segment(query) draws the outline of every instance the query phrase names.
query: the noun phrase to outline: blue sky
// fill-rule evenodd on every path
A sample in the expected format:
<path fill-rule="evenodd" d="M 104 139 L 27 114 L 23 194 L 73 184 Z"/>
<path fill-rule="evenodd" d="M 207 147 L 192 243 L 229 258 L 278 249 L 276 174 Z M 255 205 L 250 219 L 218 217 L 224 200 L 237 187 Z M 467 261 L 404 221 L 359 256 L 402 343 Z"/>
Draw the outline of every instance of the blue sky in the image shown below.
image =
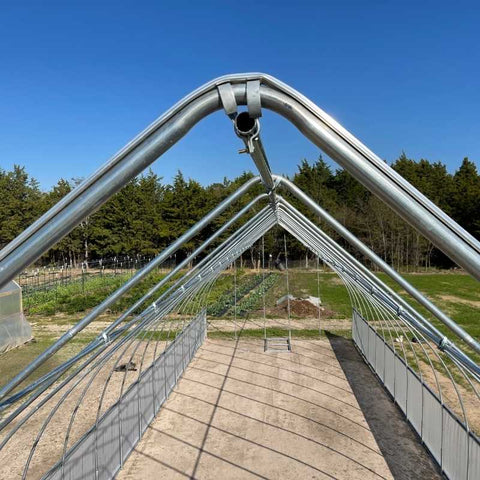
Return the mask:
<path fill-rule="evenodd" d="M 392 162 L 404 149 L 409 157 L 443 161 L 452 172 L 466 155 L 478 163 L 480 154 L 480 7 L 473 2 L 353 1 L 187 1 L 8 2 L 0 0 L 0 168 L 9 169 L 15 163 L 22 165 L 47 189 L 60 178 L 86 177 L 176 101 L 206 81 L 226 73 L 260 71 L 274 75 L 312 99 L 384 159 Z M 220 112 L 205 120 L 153 165 L 155 171 L 169 181 L 178 169 L 203 183 L 219 181 L 253 167 L 249 158 L 236 153 L 241 146 L 225 116 Z M 303 157 L 314 160 L 320 152 L 284 120 L 274 114 L 265 113 L 262 126 L 265 147 L 274 172 L 292 174 Z"/>

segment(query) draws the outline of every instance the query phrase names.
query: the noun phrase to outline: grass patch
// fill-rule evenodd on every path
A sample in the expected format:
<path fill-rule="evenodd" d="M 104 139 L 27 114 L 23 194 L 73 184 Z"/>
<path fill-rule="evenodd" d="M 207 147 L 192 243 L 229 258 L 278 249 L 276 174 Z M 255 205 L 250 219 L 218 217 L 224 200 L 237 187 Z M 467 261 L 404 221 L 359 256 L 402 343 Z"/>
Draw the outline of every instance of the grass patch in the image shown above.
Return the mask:
<path fill-rule="evenodd" d="M 476 339 L 480 338 L 479 308 L 474 303 L 480 301 L 480 291 L 478 281 L 465 274 L 455 273 L 441 273 L 433 274 L 405 274 L 404 278 L 422 293 L 468 333 Z M 422 306 L 385 274 L 381 273 L 377 276 L 394 290 L 437 328 L 440 332 L 453 340 L 459 347 L 468 352 L 474 361 L 480 363 L 480 357 L 451 331 L 448 327 L 434 317 L 427 309 Z"/>
<path fill-rule="evenodd" d="M 148 331 L 141 331 L 135 335 L 136 339 L 144 341 L 159 341 L 174 340 L 177 335 L 181 333 L 182 329 L 174 329 L 176 330 Z"/>
<path fill-rule="evenodd" d="M 28 315 L 53 315 L 57 313 L 73 314 L 86 311 L 95 307 L 125 283 L 131 277 L 130 273 L 113 276 L 98 276 L 72 282 L 67 285 L 61 285 L 47 291 L 40 291 L 28 296 L 25 300 L 24 305 L 25 310 Z M 137 285 L 132 288 L 109 309 L 112 313 L 118 313 L 123 311 L 140 299 L 143 295 L 164 278 L 165 274 L 155 271 Z M 167 289 L 172 282 L 168 282 L 153 295 L 155 299 Z"/>
<path fill-rule="evenodd" d="M 36 335 L 34 341 L 28 343 L 20 347 L 8 351 L 1 356 L 0 367 L 0 377 L 2 385 L 6 384 L 28 364 L 39 355 L 47 348 L 53 344 L 58 337 L 53 335 Z M 23 387 L 47 373 L 81 351 L 84 347 L 94 339 L 95 335 L 80 334 L 75 337 L 64 347 L 58 352 L 51 357 L 37 369 L 21 384 L 13 392 L 19 391 Z"/>
<path fill-rule="evenodd" d="M 63 331 L 45 331 L 45 325 L 62 325 L 73 324 L 82 318 L 86 309 L 96 305 L 125 281 L 130 275 L 118 275 L 86 280 L 88 294 L 83 293 L 81 284 L 61 286 L 56 291 L 38 292 L 32 296 L 36 314 L 31 317 L 34 324 L 35 342 L 10 351 L 2 355 L 0 363 L 1 384 L 5 383 L 54 342 Z M 467 303 L 480 301 L 480 291 L 477 281 L 464 274 L 456 273 L 429 273 L 425 274 L 405 274 L 404 277 L 429 298 L 476 339 L 480 337 L 479 311 L 476 305 Z M 330 271 L 318 274 L 319 286 L 316 272 L 291 269 L 289 273 L 290 293 L 297 297 L 309 295 L 318 296 L 318 286 L 323 307 L 334 312 L 336 319 L 351 319 L 351 307 L 349 295 L 338 276 Z M 47 372 L 81 350 L 95 335 L 91 333 L 82 332 L 51 358 L 28 379 L 28 382 Z M 112 308 L 112 313 L 100 317 L 98 321 L 110 321 L 117 317 L 113 314 L 124 310 L 164 277 L 164 273 L 154 272 L 132 290 Z M 437 327 L 443 333 L 450 337 L 476 361 L 480 362 L 480 356 L 475 354 L 452 334 L 448 328 L 438 321 L 384 274 L 378 274 L 379 278 L 396 291 Z M 233 270 L 228 270 L 219 276 L 208 295 L 207 304 L 218 303 L 233 295 L 234 279 Z M 276 280 L 266 292 L 266 308 L 275 306 L 277 300 L 286 293 L 286 272 L 275 272 Z M 146 337 L 156 341 L 172 340 L 180 330 L 177 326 L 169 332 L 148 332 Z M 292 338 L 321 338 L 325 332 L 319 333 L 317 329 L 292 329 Z M 237 274 L 237 288 L 245 287 L 259 273 L 239 270 Z M 240 334 L 241 338 L 263 338 L 263 329 L 245 329 Z M 210 338 L 233 338 L 233 331 L 208 333 Z M 269 329 L 268 336 L 287 336 L 285 328 Z M 51 303 L 55 294 L 60 313 L 52 317 Z M 351 339 L 350 328 L 331 332 Z M 263 297 L 257 303 L 251 301 L 251 312 L 263 305 Z M 136 337 L 143 338 L 143 330 Z"/>
<path fill-rule="evenodd" d="M 431 296 L 453 296 L 467 300 L 480 301 L 480 294 L 478 281 L 466 274 L 454 273 L 436 273 L 434 274 L 404 274 L 403 277 L 416 288 L 426 293 Z M 396 290 L 400 290 L 400 287 L 384 273 L 378 273 L 377 276 L 383 281 Z"/>
<path fill-rule="evenodd" d="M 347 318 L 351 318 L 352 309 L 348 292 L 337 275 L 332 273 L 321 273 L 317 276 L 317 272 L 297 270 L 289 270 L 289 293 L 296 297 L 313 296 L 315 297 L 320 296 L 324 308 L 336 312 L 335 318 L 342 319 Z M 266 294 L 266 302 L 267 306 L 271 307 L 275 306 L 277 300 L 287 294 L 286 281 L 286 274 L 282 273 L 279 277 L 274 287 Z"/>

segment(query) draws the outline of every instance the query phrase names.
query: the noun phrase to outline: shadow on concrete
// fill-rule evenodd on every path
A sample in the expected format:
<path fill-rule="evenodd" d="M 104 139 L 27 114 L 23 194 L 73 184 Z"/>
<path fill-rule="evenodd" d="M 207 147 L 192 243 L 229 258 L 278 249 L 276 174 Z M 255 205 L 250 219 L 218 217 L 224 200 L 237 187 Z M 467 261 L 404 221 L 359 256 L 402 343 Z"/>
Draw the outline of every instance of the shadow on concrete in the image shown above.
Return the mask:
<path fill-rule="evenodd" d="M 138 478 L 169 478 L 178 475 L 193 480 L 199 478 L 295 478 L 368 479 L 372 478 L 419 479 L 426 480 L 442 478 L 434 462 L 423 448 L 397 408 L 358 353 L 350 340 L 328 334 L 331 351 L 325 339 L 320 343 L 298 342 L 292 353 L 269 355 L 264 353 L 260 340 L 255 350 L 248 342 L 248 353 L 237 340 L 229 343 L 218 341 L 204 344 L 176 387 L 171 398 L 163 407 L 159 416 L 149 428 L 149 438 L 135 449 L 134 457 L 121 478 L 130 480 Z M 318 362 L 312 354 L 317 352 L 331 353 Z M 334 358 L 340 363 L 333 374 L 329 372 Z M 336 384 L 332 381 L 335 376 L 343 381 Z"/>
<path fill-rule="evenodd" d="M 264 389 L 280 395 L 290 397 L 326 410 L 331 414 L 353 423 L 362 428 L 367 428 L 352 419 L 299 396 L 278 389 L 236 378 L 230 374 L 232 370 L 242 370 L 253 376 L 259 376 L 263 379 L 271 379 L 281 383 L 290 385 L 294 391 L 301 389 L 310 390 L 318 394 L 327 396 L 332 400 L 342 402 L 342 400 L 319 391 L 307 385 L 303 385 L 260 372 L 239 367 L 233 364 L 234 359 L 248 360 L 237 355 L 240 350 L 237 339 L 229 355 L 202 346 L 197 361 L 205 361 L 227 367 L 225 373 L 220 373 L 190 365 L 189 369 L 223 377 L 222 385 L 218 387 L 184 376 L 182 382 L 193 382 L 218 391 L 216 402 L 208 402 L 194 395 L 188 395 L 177 390 L 175 394 L 213 406 L 213 411 L 208 422 L 203 422 L 179 411 L 175 411 L 167 406 L 163 409 L 186 419 L 204 424 L 206 430 L 190 479 L 195 479 L 202 455 L 206 453 L 210 456 L 212 453 L 204 449 L 211 429 L 217 430 L 237 439 L 251 444 L 253 448 L 258 448 L 270 451 L 291 461 L 299 463 L 332 479 L 337 478 L 309 463 L 272 448 L 265 444 L 255 442 L 235 433 L 235 430 L 225 430 L 213 425 L 213 419 L 219 409 L 259 424 L 259 429 L 262 425 L 290 434 L 292 443 L 296 438 L 301 438 L 332 452 L 357 466 L 376 477 L 384 478 L 367 465 L 333 447 L 319 441 L 314 438 L 275 424 L 245 414 L 220 405 L 220 398 L 225 393 L 246 399 L 257 404 L 292 415 L 327 429 L 331 432 L 344 437 L 355 443 L 359 446 L 370 451 L 374 455 L 380 455 L 377 451 L 346 433 L 308 417 L 270 403 L 263 402 L 257 399 L 253 390 L 251 396 L 242 395 L 226 388 L 226 380 L 234 381 L 245 386 Z M 206 352 L 217 355 L 223 355 L 231 359 L 228 363 L 206 359 L 202 354 Z M 281 370 L 286 370 L 299 376 L 299 372 L 274 366 L 266 362 L 260 362 L 255 359 L 252 363 L 265 365 Z M 262 478 L 266 478 L 239 465 L 227 462 L 237 467 L 241 468 Z M 276 357 L 277 360 L 289 362 L 290 356 L 284 359 Z M 353 405 L 345 403 L 349 408 L 358 409 Z M 295 355 L 305 357 L 296 351 Z M 344 390 L 343 394 L 350 393 L 348 390 Z M 218 345 L 226 348 L 226 345 Z M 259 355 L 264 356 L 264 352 Z M 314 379 L 318 382 L 319 378 Z"/>
<path fill-rule="evenodd" d="M 403 480 L 418 479 L 426 480 L 443 478 L 439 468 L 420 442 L 419 438 L 406 421 L 403 415 L 357 351 L 352 341 L 326 331 L 327 337 L 348 381 L 374 437 L 395 479 Z"/>

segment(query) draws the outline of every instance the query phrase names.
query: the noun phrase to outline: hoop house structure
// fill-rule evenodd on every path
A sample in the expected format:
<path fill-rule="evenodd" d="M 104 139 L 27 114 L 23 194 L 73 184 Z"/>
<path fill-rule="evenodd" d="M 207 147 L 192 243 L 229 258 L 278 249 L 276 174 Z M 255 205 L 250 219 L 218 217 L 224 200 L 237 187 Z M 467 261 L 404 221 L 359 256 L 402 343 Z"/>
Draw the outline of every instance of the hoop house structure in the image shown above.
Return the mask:
<path fill-rule="evenodd" d="M 480 442 L 471 425 L 479 406 L 480 368 L 475 359 L 480 352 L 480 343 L 467 332 L 288 179 L 272 173 L 260 135 L 261 109 L 268 108 L 290 120 L 300 131 L 476 279 L 480 279 L 480 243 L 312 102 L 278 80 L 263 74 L 226 75 L 207 84 L 179 102 L 0 252 L 0 285 L 4 285 L 177 142 L 203 117 L 222 109 L 232 122 L 235 134 L 242 139 L 259 172 L 193 226 L 81 320 L 0 390 L 0 407 L 4 413 L 0 426 L 0 464 L 10 478 L 114 479 L 206 337 L 208 295 L 217 278 L 274 226 L 285 229 L 338 275 L 348 292 L 352 309 L 352 336 L 357 348 L 447 478 L 469 480 L 480 479 Z M 229 208 L 235 212 L 205 241 L 197 242 L 195 250 L 76 354 L 42 375 L 37 371 L 73 338 L 126 293 Z M 291 204 L 293 197 L 359 253 L 356 257 Z M 358 258 L 363 258 L 384 272 L 412 298 L 408 302 L 370 271 Z M 238 207 L 245 194 L 261 183 L 265 191 Z M 447 326 L 450 332 L 447 337 L 437 325 Z M 265 337 L 266 350 L 273 339 Z"/>
<path fill-rule="evenodd" d="M 22 302 L 22 291 L 19 285 L 12 280 L 0 289 L 0 354 L 12 348 L 19 346 L 32 339 L 32 330 L 23 313 Z"/>

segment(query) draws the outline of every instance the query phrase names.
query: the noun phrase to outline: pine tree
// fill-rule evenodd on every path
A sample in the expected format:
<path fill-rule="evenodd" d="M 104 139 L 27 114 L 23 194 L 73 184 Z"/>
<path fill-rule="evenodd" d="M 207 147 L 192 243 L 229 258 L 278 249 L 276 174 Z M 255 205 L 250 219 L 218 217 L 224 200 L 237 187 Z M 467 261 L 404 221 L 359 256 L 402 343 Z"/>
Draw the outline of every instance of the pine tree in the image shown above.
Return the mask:
<path fill-rule="evenodd" d="M 13 170 L 9 172 L 0 169 L 0 247 L 4 246 L 12 240 L 31 224 L 41 213 L 41 203 L 42 195 L 37 181 L 29 176 L 24 167 L 14 165 Z"/>
<path fill-rule="evenodd" d="M 480 178 L 475 164 L 466 157 L 463 161 L 461 166 L 456 172 L 453 178 L 454 182 L 454 192 L 452 196 L 452 212 L 454 219 L 468 231 L 480 239 Z"/>

